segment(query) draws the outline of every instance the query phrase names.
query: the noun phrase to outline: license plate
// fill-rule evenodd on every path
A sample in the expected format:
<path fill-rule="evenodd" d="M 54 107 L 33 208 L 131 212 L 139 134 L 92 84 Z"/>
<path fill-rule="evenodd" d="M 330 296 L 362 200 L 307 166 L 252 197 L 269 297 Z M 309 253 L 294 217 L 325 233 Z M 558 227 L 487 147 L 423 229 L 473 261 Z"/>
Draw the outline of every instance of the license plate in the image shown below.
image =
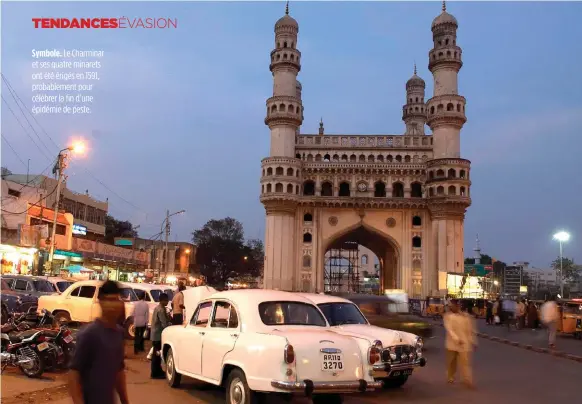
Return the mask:
<path fill-rule="evenodd" d="M 37 345 L 38 350 L 42 352 L 43 351 L 49 347 L 49 344 L 47 342 L 43 342 L 43 343 Z"/>
<path fill-rule="evenodd" d="M 64 337 L 64 342 L 68 344 L 69 343 L 73 341 L 73 337 L 69 335 L 69 336 Z"/>
<path fill-rule="evenodd" d="M 412 374 L 413 373 L 413 369 L 405 369 L 403 370 L 398 370 L 391 373 L 390 376 L 391 377 L 408 376 Z"/>
<path fill-rule="evenodd" d="M 322 361 L 321 365 L 323 371 L 328 371 L 332 372 L 339 371 L 344 371 L 343 360 L 343 354 L 322 354 Z"/>

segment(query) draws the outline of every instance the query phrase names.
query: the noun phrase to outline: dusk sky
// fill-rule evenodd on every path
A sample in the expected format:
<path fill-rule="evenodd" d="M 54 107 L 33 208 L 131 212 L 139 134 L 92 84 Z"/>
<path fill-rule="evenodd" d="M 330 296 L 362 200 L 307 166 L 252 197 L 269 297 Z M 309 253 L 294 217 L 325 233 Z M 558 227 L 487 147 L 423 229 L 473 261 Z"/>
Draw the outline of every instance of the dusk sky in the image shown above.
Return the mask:
<path fill-rule="evenodd" d="M 106 51 L 91 116 L 38 115 L 37 120 L 45 131 L 63 148 L 72 136 L 85 136 L 91 146 L 87 158 L 75 161 L 68 170 L 68 187 L 80 193 L 86 190 L 98 199 L 109 198 L 111 215 L 140 225 L 140 236 L 148 237 L 158 232 L 166 210 L 188 210 L 173 221 L 172 240 L 190 240 L 190 233 L 211 218 L 235 217 L 244 223 L 247 238 L 264 238 L 264 210 L 259 201 L 260 160 L 269 154 L 269 129 L 264 124 L 265 100 L 273 94 L 268 58 L 274 44 L 273 24 L 284 14 L 284 3 L 133 3 L 2 3 L 2 71 L 27 106 L 31 107 L 31 49 L 66 48 Z M 573 234 L 563 253 L 582 262 L 582 131 L 582 45 L 582 3 L 447 2 L 447 10 L 459 20 L 458 43 L 463 49 L 464 64 L 459 77 L 459 93 L 467 98 L 467 122 L 461 134 L 462 157 L 472 160 L 472 202 L 465 220 L 465 254 L 471 255 L 478 232 L 483 252 L 506 262 L 525 261 L 544 268 L 558 255 L 558 244 L 551 239 L 555 231 L 565 229 Z M 405 81 L 412 75 L 414 61 L 427 84 L 427 100 L 432 94 L 432 76 L 428 70 L 428 52 L 432 45 L 431 22 L 441 11 L 441 2 L 291 2 L 291 14 L 300 24 L 298 48 L 302 53 L 302 69 L 298 77 L 303 86 L 304 122 L 301 133 L 317 133 L 319 118 L 323 117 L 327 134 L 403 134 L 402 107 L 405 100 Z M 82 30 L 34 29 L 31 17 L 178 17 L 178 30 Z M 36 131 L 48 149 L 36 147 L 2 101 L 2 133 L 25 163 L 30 159 L 30 172 L 37 174 L 44 170 L 59 151 L 37 126 Z M 26 173 L 26 168 L 2 139 L 2 165 L 17 173 Z M 39 143 L 3 83 L 1 93 L 35 141 Z"/>

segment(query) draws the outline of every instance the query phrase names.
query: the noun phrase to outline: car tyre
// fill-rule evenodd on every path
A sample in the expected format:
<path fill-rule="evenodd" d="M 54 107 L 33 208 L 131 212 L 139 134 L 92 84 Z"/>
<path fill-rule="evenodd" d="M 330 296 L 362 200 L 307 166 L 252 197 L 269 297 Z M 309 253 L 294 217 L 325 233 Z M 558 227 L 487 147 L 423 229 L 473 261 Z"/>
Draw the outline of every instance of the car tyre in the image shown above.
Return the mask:
<path fill-rule="evenodd" d="M 170 387 L 175 388 L 179 387 L 181 380 L 182 375 L 177 372 L 175 365 L 175 361 L 173 357 L 173 352 L 171 348 L 168 351 L 166 359 L 166 378 L 168 383 Z"/>
<path fill-rule="evenodd" d="M 312 397 L 312 400 L 313 404 L 342 404 L 343 402 L 343 396 L 339 394 L 322 394 L 320 395 L 316 395 Z"/>
<path fill-rule="evenodd" d="M 389 379 L 384 379 L 382 380 L 382 384 L 383 388 L 387 389 L 398 388 L 402 387 L 407 381 L 408 380 L 408 376 L 400 376 L 400 377 Z"/>
<path fill-rule="evenodd" d="M 133 318 L 128 318 L 125 323 L 124 327 L 125 333 L 126 338 L 131 340 L 135 339 L 135 327 L 134 323 Z"/>
<path fill-rule="evenodd" d="M 226 404 L 256 404 L 258 401 L 258 395 L 249 388 L 244 372 L 239 369 L 233 369 L 229 374 L 226 383 Z"/>
<path fill-rule="evenodd" d="M 57 326 L 68 324 L 71 322 L 71 317 L 69 313 L 64 311 L 60 311 L 54 314 L 54 321 Z"/>

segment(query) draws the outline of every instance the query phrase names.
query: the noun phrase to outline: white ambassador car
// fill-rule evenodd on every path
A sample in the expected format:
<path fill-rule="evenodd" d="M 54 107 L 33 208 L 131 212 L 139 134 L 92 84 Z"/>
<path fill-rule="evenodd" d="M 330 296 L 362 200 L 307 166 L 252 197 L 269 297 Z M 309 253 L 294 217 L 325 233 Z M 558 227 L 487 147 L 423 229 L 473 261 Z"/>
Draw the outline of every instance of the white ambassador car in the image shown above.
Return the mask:
<path fill-rule="evenodd" d="M 374 379 L 381 381 L 384 387 L 399 387 L 405 384 L 415 368 L 424 367 L 427 363 L 422 351 L 423 347 L 422 338 L 410 333 L 378 327 L 371 325 L 355 303 L 343 298 L 329 295 L 301 293 L 303 297 L 307 298 L 317 305 L 324 314 L 333 331 L 343 335 L 365 340 L 369 342 L 380 350 L 379 360 L 373 364 L 373 373 Z"/>
<path fill-rule="evenodd" d="M 314 403 L 334 404 L 343 402 L 340 394 L 370 391 L 382 386 L 372 378 L 372 363 L 376 363 L 380 355 L 377 349 L 369 343 L 366 354 L 362 354 L 361 348 L 355 339 L 331 331 L 321 311 L 308 299 L 293 293 L 268 290 L 233 290 L 214 293 L 200 301 L 186 326 L 170 326 L 162 332 L 162 357 L 168 382 L 173 388 L 178 386 L 183 375 L 226 388 L 226 403 L 247 404 L 255 402 L 258 393 L 283 393 L 310 396 Z"/>

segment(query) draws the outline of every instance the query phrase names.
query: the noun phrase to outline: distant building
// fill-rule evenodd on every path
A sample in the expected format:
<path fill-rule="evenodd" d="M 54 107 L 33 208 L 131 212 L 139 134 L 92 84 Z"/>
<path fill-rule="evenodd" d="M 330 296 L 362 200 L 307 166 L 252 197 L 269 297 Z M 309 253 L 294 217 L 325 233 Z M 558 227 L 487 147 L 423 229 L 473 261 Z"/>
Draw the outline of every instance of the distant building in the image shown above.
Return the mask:
<path fill-rule="evenodd" d="M 99 240 L 105 236 L 105 217 L 108 211 L 108 201 L 100 201 L 90 196 L 88 190 L 83 193 L 78 193 L 68 189 L 65 182 L 61 187 L 61 202 L 60 209 L 72 214 L 74 219 L 74 224 L 75 236 L 90 240 Z M 55 191 L 57 184 L 57 180 L 47 176 L 41 175 L 11 174 L 4 176 L 4 179 L 16 184 L 20 184 L 20 188 L 25 185 L 27 191 L 35 189 L 45 195 L 44 206 L 53 209 L 56 205 L 56 200 L 57 196 Z"/>

